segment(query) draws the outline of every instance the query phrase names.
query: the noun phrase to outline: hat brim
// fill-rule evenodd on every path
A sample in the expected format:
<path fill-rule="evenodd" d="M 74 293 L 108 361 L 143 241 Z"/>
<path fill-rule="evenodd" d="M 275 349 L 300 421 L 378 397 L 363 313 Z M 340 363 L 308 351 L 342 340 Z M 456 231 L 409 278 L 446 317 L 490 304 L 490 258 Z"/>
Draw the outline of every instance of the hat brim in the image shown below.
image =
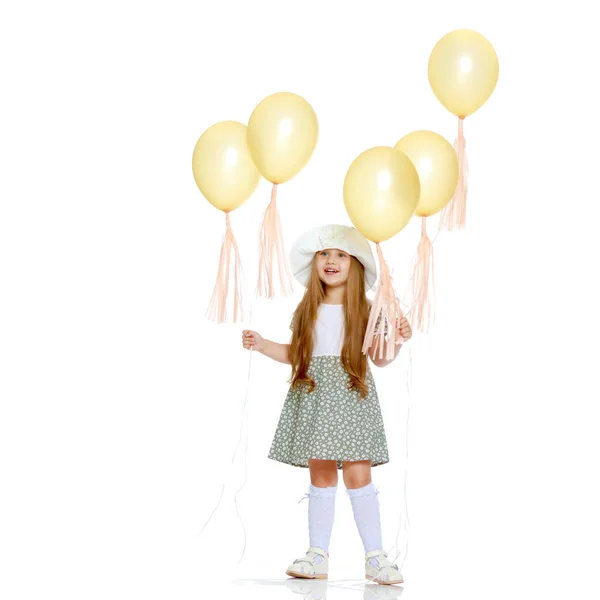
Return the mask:
<path fill-rule="evenodd" d="M 372 290 L 377 280 L 376 264 L 373 253 L 367 239 L 355 228 L 342 225 L 330 224 L 308 230 L 296 239 L 290 251 L 290 264 L 293 274 L 297 281 L 305 287 L 308 283 L 311 273 L 313 259 L 316 252 L 329 248 L 338 248 L 355 257 L 365 268 L 365 291 Z"/>

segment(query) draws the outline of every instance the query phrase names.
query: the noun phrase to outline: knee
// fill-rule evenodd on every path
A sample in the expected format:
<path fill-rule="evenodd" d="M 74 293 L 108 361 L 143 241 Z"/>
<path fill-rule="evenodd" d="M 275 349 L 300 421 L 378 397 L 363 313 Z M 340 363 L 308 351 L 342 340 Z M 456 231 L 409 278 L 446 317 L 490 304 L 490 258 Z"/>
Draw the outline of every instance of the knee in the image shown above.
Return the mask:
<path fill-rule="evenodd" d="M 344 481 L 345 487 L 348 489 L 354 489 L 361 488 L 371 483 L 371 477 L 350 477 L 346 478 L 345 476 Z"/>
<path fill-rule="evenodd" d="M 327 475 L 320 475 L 311 477 L 311 484 L 316 487 L 323 487 L 321 488 L 329 487 L 333 487 L 338 485 L 338 478 L 337 474 Z"/>
<path fill-rule="evenodd" d="M 343 463 L 343 478 L 346 488 L 351 489 L 361 488 L 372 482 L 371 473 L 371 461 L 359 461 L 357 462 L 349 462 Z"/>
<path fill-rule="evenodd" d="M 337 486 L 338 482 L 338 471 L 336 461 L 315 460 L 311 459 L 309 462 L 311 484 L 316 487 L 330 487 Z"/>

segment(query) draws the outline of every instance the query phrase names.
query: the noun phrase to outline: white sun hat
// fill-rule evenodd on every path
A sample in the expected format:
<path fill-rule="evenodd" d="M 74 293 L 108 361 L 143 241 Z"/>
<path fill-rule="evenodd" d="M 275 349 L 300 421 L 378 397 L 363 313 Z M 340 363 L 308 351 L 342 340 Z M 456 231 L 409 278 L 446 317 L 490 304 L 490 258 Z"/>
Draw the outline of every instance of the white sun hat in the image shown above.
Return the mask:
<path fill-rule="evenodd" d="M 294 243 L 290 252 L 290 265 L 294 276 L 303 286 L 307 285 L 311 272 L 312 261 L 316 252 L 330 248 L 337 248 L 355 257 L 365 267 L 365 291 L 369 291 L 376 283 L 377 276 L 375 259 L 368 241 L 360 232 L 353 227 L 336 224 L 329 224 L 305 231 Z"/>

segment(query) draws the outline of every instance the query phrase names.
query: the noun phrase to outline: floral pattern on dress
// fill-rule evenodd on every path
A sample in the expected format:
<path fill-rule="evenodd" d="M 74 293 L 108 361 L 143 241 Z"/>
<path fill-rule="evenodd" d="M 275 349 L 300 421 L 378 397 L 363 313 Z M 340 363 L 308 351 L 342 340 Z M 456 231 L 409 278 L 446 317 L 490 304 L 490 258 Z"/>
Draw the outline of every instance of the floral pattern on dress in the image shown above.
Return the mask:
<path fill-rule="evenodd" d="M 308 384 L 302 383 L 288 391 L 270 449 L 268 458 L 295 466 L 308 468 L 308 459 L 336 460 L 338 469 L 342 469 L 342 461 L 371 460 L 373 467 L 389 462 L 386 435 L 374 380 L 369 364 L 367 370 L 366 381 L 369 388 L 368 396 L 361 400 L 358 389 L 348 390 L 350 378 L 343 366 L 341 357 L 333 355 L 313 356 L 308 367 L 308 374 L 315 380 L 316 386 L 313 392 L 308 393 Z"/>

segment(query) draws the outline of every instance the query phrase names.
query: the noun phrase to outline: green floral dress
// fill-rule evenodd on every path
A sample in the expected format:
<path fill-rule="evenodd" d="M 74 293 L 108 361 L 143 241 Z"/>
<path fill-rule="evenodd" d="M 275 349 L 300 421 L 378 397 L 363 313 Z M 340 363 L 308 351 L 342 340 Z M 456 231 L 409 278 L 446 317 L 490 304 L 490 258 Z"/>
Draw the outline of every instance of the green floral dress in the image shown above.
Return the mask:
<path fill-rule="evenodd" d="M 308 459 L 336 460 L 338 469 L 342 469 L 342 461 L 355 461 L 370 460 L 373 467 L 389 462 L 387 443 L 376 387 L 370 367 L 368 362 L 366 378 L 369 390 L 368 395 L 362 400 L 358 391 L 346 388 L 351 380 L 341 362 L 341 350 L 344 334 L 343 305 L 321 304 L 314 330 L 313 355 L 308 367 L 308 374 L 315 380 L 316 386 L 310 394 L 306 383 L 289 388 L 272 442 L 268 458 L 294 466 L 308 468 Z"/>

